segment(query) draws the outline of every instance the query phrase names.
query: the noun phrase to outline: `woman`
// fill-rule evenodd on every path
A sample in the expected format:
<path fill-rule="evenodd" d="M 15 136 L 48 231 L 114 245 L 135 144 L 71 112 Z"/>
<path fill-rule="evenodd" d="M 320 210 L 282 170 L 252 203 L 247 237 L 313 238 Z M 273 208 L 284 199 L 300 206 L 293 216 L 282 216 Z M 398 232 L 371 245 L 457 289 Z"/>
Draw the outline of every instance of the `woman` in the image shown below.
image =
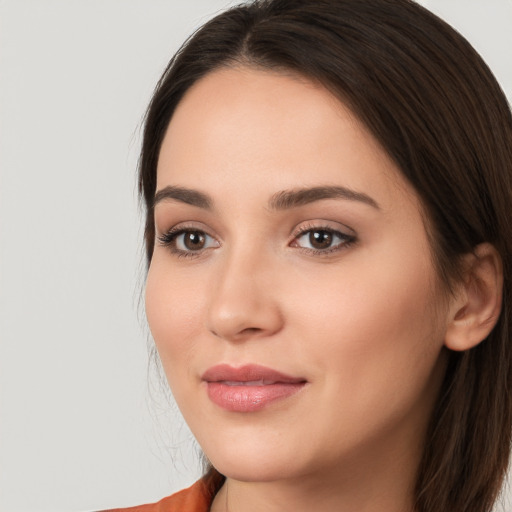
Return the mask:
<path fill-rule="evenodd" d="M 276 0 L 250 3 L 221 14 L 201 28 L 173 58 L 158 85 L 147 113 L 140 167 L 140 188 L 147 210 L 145 236 L 148 264 L 146 308 L 149 323 L 170 387 L 185 418 L 211 464 L 206 476 L 191 488 L 155 504 L 134 510 L 221 511 L 285 510 L 411 512 L 489 512 L 497 499 L 508 463 L 511 427 L 511 348 L 510 344 L 512 120 L 507 101 L 486 65 L 462 37 L 423 8 L 408 0 Z"/>

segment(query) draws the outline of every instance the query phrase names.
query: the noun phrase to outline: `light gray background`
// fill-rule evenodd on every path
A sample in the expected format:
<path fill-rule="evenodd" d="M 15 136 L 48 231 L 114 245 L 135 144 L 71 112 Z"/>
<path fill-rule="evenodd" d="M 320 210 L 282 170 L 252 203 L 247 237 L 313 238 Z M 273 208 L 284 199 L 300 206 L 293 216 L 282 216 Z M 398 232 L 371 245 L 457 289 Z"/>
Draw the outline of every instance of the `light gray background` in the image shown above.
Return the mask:
<path fill-rule="evenodd" d="M 75 512 L 152 502 L 194 481 L 200 473 L 190 435 L 158 387 L 158 378 L 148 379 L 147 333 L 139 300 L 143 281 L 140 222 L 135 191 L 135 169 L 140 140 L 140 121 L 154 85 L 172 53 L 191 31 L 230 2 L 226 0 L 0 0 L 0 507 L 4 512 Z M 422 2 L 457 27 L 484 56 L 512 99 L 512 0 L 427 0 Z"/>

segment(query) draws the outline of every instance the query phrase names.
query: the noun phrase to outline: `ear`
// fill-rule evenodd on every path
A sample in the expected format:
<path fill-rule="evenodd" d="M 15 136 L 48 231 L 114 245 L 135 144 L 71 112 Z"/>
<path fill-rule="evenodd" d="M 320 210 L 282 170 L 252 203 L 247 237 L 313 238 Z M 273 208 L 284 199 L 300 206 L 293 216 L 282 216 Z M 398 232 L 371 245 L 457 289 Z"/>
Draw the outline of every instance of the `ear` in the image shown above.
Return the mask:
<path fill-rule="evenodd" d="M 501 311 L 503 282 L 503 270 L 501 257 L 495 247 L 488 243 L 484 243 L 477 246 L 473 252 L 464 257 L 464 277 L 456 293 L 449 313 L 450 317 L 445 337 L 445 346 L 451 350 L 460 351 L 468 350 L 483 341 L 490 333 L 496 324 Z"/>

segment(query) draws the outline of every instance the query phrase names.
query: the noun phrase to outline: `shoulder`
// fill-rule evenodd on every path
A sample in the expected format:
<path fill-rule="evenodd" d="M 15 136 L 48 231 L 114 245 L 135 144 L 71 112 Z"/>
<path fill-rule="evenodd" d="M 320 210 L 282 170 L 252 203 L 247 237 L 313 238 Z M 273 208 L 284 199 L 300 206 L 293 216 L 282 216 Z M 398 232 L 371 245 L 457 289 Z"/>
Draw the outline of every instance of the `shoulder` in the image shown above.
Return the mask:
<path fill-rule="evenodd" d="M 208 512 L 213 498 L 212 494 L 203 480 L 200 480 L 190 487 L 163 499 L 157 503 L 149 504 L 126 508 L 111 509 L 99 512 Z"/>

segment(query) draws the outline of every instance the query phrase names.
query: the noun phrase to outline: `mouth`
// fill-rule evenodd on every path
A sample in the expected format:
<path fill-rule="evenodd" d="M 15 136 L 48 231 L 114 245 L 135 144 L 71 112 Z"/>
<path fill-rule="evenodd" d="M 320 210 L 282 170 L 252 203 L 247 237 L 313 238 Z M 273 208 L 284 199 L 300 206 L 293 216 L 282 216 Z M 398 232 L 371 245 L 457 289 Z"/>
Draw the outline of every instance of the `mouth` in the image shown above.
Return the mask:
<path fill-rule="evenodd" d="M 211 401 L 218 406 L 230 412 L 255 412 L 265 408 L 269 404 L 279 400 L 283 400 L 290 397 L 302 389 L 307 384 L 307 380 L 301 377 L 290 376 L 269 368 L 257 365 L 248 365 L 237 368 L 227 365 L 217 365 L 207 370 L 202 376 L 202 380 L 206 383 L 208 396 Z"/>

